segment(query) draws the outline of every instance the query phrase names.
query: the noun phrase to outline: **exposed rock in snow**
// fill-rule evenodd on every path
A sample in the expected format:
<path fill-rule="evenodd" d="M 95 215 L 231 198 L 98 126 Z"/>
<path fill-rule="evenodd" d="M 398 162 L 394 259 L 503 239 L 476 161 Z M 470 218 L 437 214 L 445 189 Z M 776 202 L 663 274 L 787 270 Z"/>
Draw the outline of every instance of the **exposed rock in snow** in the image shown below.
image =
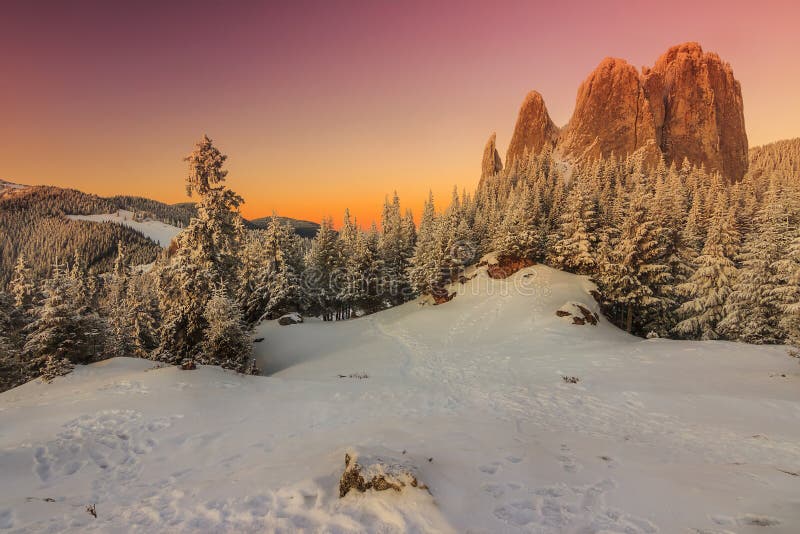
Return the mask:
<path fill-rule="evenodd" d="M 391 489 L 399 492 L 408 487 L 412 488 L 429 489 L 425 485 L 420 483 L 417 473 L 417 469 L 406 455 L 392 453 L 387 450 L 366 452 L 361 450 L 350 449 L 345 455 L 345 469 L 340 479 L 339 486 L 339 497 L 343 498 L 353 489 L 363 493 L 369 490 L 380 491 Z"/>
<path fill-rule="evenodd" d="M 287 314 L 281 316 L 278 320 L 278 325 L 284 326 L 296 324 L 303 323 L 303 318 L 299 313 L 294 312 Z"/>
<path fill-rule="evenodd" d="M 488 275 L 492 278 L 497 279 L 504 279 L 512 275 L 522 269 L 536 264 L 533 260 L 526 258 L 499 257 L 485 260 Z"/>
<path fill-rule="evenodd" d="M 590 309 L 592 307 L 597 309 L 597 305 L 589 305 L 576 302 L 572 302 L 564 305 L 554 312 L 556 316 L 562 318 L 567 318 L 575 325 L 585 325 L 587 324 L 595 326 L 599 323 L 599 313 Z M 572 312 L 562 309 L 566 307 L 571 307 L 575 311 Z"/>

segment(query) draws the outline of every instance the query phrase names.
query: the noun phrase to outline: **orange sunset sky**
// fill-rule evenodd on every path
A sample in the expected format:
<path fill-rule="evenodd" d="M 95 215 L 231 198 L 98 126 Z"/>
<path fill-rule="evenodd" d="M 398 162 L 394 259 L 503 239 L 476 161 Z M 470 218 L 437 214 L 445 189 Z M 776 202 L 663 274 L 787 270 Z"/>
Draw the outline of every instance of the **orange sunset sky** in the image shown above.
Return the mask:
<path fill-rule="evenodd" d="M 553 120 L 560 126 L 569 120 L 579 84 L 605 56 L 623 57 L 636 66 L 651 65 L 669 46 L 692 39 L 731 63 L 743 89 L 747 130 L 751 146 L 800 135 L 799 3 L 790 1 L 548 2 L 393 1 L 191 2 L 32 1 L 4 3 L 0 24 L 0 178 L 26 184 L 53 184 L 105 195 L 134 194 L 169 202 L 185 201 L 183 157 L 204 132 L 229 156 L 229 185 L 244 197 L 243 215 L 252 218 L 272 213 L 317 221 L 330 213 L 338 222 L 347 206 L 364 226 L 379 216 L 384 195 L 396 189 L 403 203 L 418 214 L 429 188 L 443 205 L 454 185 L 472 191 L 477 183 L 483 146 L 494 130 L 503 156 L 523 97 L 531 88 L 542 92 Z"/>

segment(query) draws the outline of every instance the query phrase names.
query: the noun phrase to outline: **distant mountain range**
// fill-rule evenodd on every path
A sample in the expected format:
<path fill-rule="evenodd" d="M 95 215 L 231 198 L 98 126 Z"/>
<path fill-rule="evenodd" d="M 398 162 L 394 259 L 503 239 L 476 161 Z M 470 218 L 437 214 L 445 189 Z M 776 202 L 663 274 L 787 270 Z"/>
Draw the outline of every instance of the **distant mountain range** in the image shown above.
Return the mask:
<path fill-rule="evenodd" d="M 69 190 L 100 201 L 99 210 L 91 213 L 71 213 L 67 215 L 98 215 L 111 213 L 120 210 L 134 211 L 154 220 L 173 225 L 186 225 L 196 213 L 195 204 L 191 202 L 168 204 L 143 197 L 131 196 L 118 196 L 103 198 L 73 190 Z M 297 234 L 302 237 L 313 238 L 321 225 L 315 222 L 279 216 L 280 221 L 291 224 Z M 29 186 L 15 183 L 0 179 L 0 199 L 7 193 L 18 192 L 31 188 L 47 187 L 53 190 L 64 189 L 52 186 Z M 272 216 L 266 216 L 249 220 L 245 219 L 247 227 L 253 229 L 266 229 Z M 101 211 L 107 206 L 102 203 L 103 199 L 116 209 L 109 211 Z"/>

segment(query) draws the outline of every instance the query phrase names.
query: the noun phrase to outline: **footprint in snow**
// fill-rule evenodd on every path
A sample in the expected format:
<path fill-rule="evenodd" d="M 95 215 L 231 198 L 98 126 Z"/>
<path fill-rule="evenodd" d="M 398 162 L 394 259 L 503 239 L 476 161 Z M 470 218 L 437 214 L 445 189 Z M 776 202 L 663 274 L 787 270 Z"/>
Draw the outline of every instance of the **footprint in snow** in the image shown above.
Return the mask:
<path fill-rule="evenodd" d="M 501 497 L 505 494 L 505 490 L 503 486 L 499 484 L 491 483 L 487 483 L 482 486 L 483 491 L 487 493 L 496 499 Z"/>
<path fill-rule="evenodd" d="M 496 473 L 500 466 L 500 462 L 492 462 L 492 463 L 481 466 L 478 468 L 481 472 L 492 475 Z"/>
<path fill-rule="evenodd" d="M 583 466 L 579 463 L 575 459 L 570 448 L 563 443 L 560 448 L 561 454 L 557 455 L 557 459 L 565 472 L 574 473 L 581 470 Z"/>

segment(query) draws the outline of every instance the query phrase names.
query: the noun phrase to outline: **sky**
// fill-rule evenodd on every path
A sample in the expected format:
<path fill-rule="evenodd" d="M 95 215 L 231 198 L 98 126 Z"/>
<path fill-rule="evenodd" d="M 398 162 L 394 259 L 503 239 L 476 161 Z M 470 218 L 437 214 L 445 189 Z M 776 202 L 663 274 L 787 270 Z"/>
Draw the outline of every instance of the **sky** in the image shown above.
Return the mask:
<path fill-rule="evenodd" d="M 799 3 L 790 1 L 585 1 L 539 2 L 330 0 L 265 2 L 37 1 L 7 1 L 0 20 L 0 178 L 20 183 L 71 187 L 101 195 L 134 194 L 173 203 L 185 201 L 183 158 L 204 133 L 228 156 L 229 186 L 244 197 L 243 215 L 253 218 L 273 213 L 317 221 L 330 214 L 339 222 L 346 207 L 365 225 L 378 218 L 385 196 L 396 190 L 404 206 L 419 214 L 429 189 L 443 208 L 454 186 L 472 192 L 478 182 L 482 149 L 492 132 L 497 132 L 498 149 L 504 155 L 522 99 L 532 88 L 542 93 L 553 121 L 561 127 L 570 119 L 579 85 L 605 56 L 621 57 L 638 67 L 651 64 L 671 45 L 694 40 L 730 63 L 742 85 L 746 127 L 751 146 L 800 135 Z"/>

